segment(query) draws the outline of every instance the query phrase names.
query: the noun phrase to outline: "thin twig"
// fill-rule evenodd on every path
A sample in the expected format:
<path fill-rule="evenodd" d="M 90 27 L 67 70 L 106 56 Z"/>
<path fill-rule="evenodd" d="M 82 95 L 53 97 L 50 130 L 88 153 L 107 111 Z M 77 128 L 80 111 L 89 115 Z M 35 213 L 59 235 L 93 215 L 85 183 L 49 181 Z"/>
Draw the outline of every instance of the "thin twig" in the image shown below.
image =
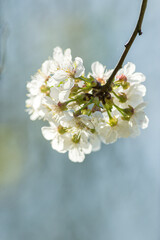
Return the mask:
<path fill-rule="evenodd" d="M 142 31 L 141 29 L 144 16 L 147 4 L 147 1 L 149 0 L 143 0 L 142 3 L 140 12 L 136 27 L 135 28 L 135 29 L 130 39 L 126 45 L 125 43 L 125 49 L 120 59 L 111 75 L 108 80 L 106 84 L 102 86 L 100 91 L 108 91 L 113 81 L 116 74 L 120 68 L 121 68 L 124 61 L 134 41 L 137 35 L 137 34 L 142 35 Z"/>

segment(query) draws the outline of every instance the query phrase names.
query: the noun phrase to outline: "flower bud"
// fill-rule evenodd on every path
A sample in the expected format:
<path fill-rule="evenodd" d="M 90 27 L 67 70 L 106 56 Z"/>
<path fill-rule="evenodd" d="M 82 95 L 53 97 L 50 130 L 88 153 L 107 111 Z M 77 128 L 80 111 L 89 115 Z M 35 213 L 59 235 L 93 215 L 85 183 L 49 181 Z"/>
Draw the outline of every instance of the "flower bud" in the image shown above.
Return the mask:
<path fill-rule="evenodd" d="M 122 84 L 121 84 L 124 90 L 128 89 L 130 87 L 130 83 L 128 82 L 122 82 Z"/>
<path fill-rule="evenodd" d="M 78 134 L 74 134 L 72 137 L 72 142 L 76 143 L 76 144 L 80 142 L 80 137 L 82 137 Z"/>
<path fill-rule="evenodd" d="M 90 132 L 94 134 L 96 131 L 95 129 L 90 129 Z"/>
<path fill-rule="evenodd" d="M 42 93 L 45 93 L 48 97 L 50 93 L 50 88 L 48 86 L 44 85 L 42 85 L 40 89 Z"/>
<path fill-rule="evenodd" d="M 119 100 L 119 102 L 124 103 L 127 101 L 127 95 L 125 93 L 121 92 L 118 96 Z"/>
<path fill-rule="evenodd" d="M 105 104 L 104 105 L 106 109 L 110 111 L 112 109 L 113 105 L 113 98 L 109 99 L 105 98 Z"/>
<path fill-rule="evenodd" d="M 61 134 L 63 134 L 67 132 L 67 129 L 60 125 L 58 127 L 58 132 Z"/>
<path fill-rule="evenodd" d="M 123 74 L 121 75 L 120 75 L 116 77 L 118 83 L 119 82 L 127 82 L 127 77 Z"/>
<path fill-rule="evenodd" d="M 123 109 L 124 114 L 122 118 L 124 120 L 129 121 L 132 116 L 134 113 L 134 108 L 133 107 L 129 105 L 128 108 Z"/>
<path fill-rule="evenodd" d="M 119 120 L 115 117 L 111 117 L 113 118 L 110 118 L 109 123 L 111 127 L 113 127 L 117 125 L 118 121 Z"/>
<path fill-rule="evenodd" d="M 127 77 L 123 74 L 121 75 L 116 77 L 117 81 L 114 83 L 119 84 L 124 88 L 122 89 L 128 89 L 130 85 L 129 81 L 128 83 L 127 81 Z"/>

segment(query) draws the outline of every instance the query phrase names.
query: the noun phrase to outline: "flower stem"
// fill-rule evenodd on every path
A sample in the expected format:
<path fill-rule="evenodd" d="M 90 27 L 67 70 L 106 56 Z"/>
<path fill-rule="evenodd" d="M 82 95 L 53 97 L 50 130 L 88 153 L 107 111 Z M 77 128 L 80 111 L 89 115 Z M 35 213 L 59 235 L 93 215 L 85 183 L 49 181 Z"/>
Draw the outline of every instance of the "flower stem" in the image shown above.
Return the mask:
<path fill-rule="evenodd" d="M 112 93 L 119 99 L 121 98 L 112 90 Z"/>
<path fill-rule="evenodd" d="M 74 113 L 75 118 L 76 117 L 82 114 L 81 111 L 87 107 L 88 107 L 88 105 L 92 104 L 93 100 L 93 98 L 92 98 L 78 110 Z"/>
<path fill-rule="evenodd" d="M 113 104 L 118 111 L 124 116 L 127 114 L 124 113 L 124 109 L 123 109 L 119 107 L 115 104 Z"/>

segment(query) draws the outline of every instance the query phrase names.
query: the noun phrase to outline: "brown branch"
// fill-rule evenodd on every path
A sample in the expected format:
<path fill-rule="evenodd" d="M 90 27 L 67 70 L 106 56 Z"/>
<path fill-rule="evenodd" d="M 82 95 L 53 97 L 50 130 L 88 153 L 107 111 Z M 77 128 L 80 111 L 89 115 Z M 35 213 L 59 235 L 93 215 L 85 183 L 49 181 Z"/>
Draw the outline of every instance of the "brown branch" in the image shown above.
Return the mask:
<path fill-rule="evenodd" d="M 142 30 L 141 29 L 144 16 L 147 4 L 147 0 L 143 0 L 142 3 L 140 12 L 136 27 L 135 28 L 135 29 L 130 39 L 126 45 L 125 43 L 125 49 L 121 57 L 114 70 L 109 78 L 107 82 L 104 86 L 102 86 L 100 91 L 103 92 L 101 91 L 105 92 L 103 91 L 109 91 L 111 85 L 113 81 L 116 74 L 120 68 L 121 68 L 124 61 L 134 41 L 138 33 L 140 35 L 142 34 Z"/>

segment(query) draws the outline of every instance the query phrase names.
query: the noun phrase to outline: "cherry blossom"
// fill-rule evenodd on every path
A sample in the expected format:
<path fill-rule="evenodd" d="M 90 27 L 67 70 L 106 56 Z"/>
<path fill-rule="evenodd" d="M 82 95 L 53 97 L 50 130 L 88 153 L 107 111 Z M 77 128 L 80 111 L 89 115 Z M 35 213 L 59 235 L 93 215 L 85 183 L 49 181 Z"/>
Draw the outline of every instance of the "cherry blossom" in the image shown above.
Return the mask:
<path fill-rule="evenodd" d="M 27 111 L 30 115 L 30 120 L 42 119 L 50 124 L 47 126 L 43 126 L 41 130 L 44 138 L 50 142 L 53 149 L 61 153 L 68 153 L 69 159 L 74 162 L 83 162 L 86 154 L 90 154 L 93 151 L 98 151 L 101 147 L 101 143 L 108 144 L 116 142 L 120 138 L 134 137 L 140 134 L 140 129 L 147 128 L 149 121 L 144 111 L 145 106 L 144 97 L 146 93 L 146 89 L 143 84 L 145 77 L 142 73 L 136 72 L 136 68 L 134 64 L 130 62 L 125 65 L 118 71 L 109 87 L 107 91 L 102 91 L 102 88 L 107 82 L 113 72 L 113 69 L 108 70 L 104 65 L 97 61 L 91 65 L 91 71 L 86 77 L 82 58 L 78 57 L 72 60 L 71 50 L 68 48 L 63 52 L 60 47 L 56 47 L 53 51 L 53 56 L 44 62 L 38 71 L 27 84 L 28 93 L 26 103 Z"/>

